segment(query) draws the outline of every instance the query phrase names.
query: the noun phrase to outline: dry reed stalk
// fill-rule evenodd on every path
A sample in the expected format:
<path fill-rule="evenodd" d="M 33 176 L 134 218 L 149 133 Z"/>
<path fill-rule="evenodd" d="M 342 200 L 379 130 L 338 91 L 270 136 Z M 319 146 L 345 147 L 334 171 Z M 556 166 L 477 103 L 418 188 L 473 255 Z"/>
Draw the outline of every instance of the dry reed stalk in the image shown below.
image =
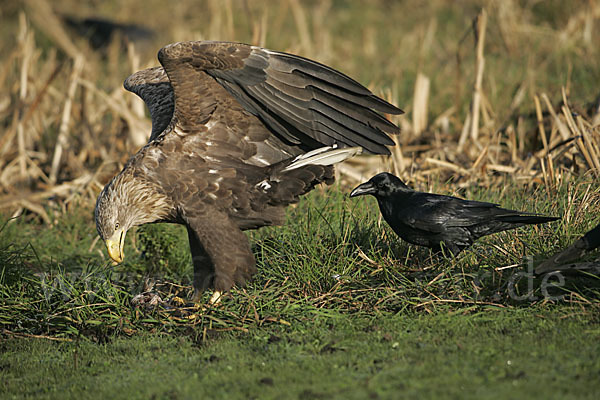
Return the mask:
<path fill-rule="evenodd" d="M 232 0 L 224 0 L 224 8 L 221 4 L 224 10 L 226 23 L 226 31 L 227 37 L 232 40 L 236 37 L 234 19 L 234 15 L 233 11 Z"/>
<path fill-rule="evenodd" d="M 79 188 L 84 186 L 89 183 L 93 176 L 94 175 L 86 172 L 79 177 L 71 181 L 54 186 L 47 190 L 27 193 L 21 193 L 9 196 L 5 196 L 0 202 L 0 209 L 12 208 L 23 203 L 21 201 L 38 202 L 44 200 L 50 197 L 57 197 L 66 198 L 71 193 Z"/>
<path fill-rule="evenodd" d="M 210 23 L 208 31 L 208 40 L 225 40 L 221 34 L 221 30 L 223 26 L 222 9 L 222 1 L 218 0 L 209 0 L 208 3 L 210 15 Z"/>
<path fill-rule="evenodd" d="M 9 55 L 4 58 L 0 71 L 0 87 L 4 87 L 5 82 L 7 77 L 11 71 L 13 65 L 13 61 L 18 57 L 20 53 L 20 49 L 17 47 L 11 51 Z"/>
<path fill-rule="evenodd" d="M 104 104 L 116 114 L 122 117 L 126 122 L 130 130 L 140 131 L 145 132 L 148 137 L 151 130 L 150 123 L 144 118 L 139 118 L 129 110 L 122 97 L 117 99 L 96 87 L 92 82 L 83 79 L 79 79 L 79 84 L 88 89 L 95 94 L 102 100 Z M 139 147 L 143 145 L 147 142 L 147 137 L 145 136 L 143 141 L 140 140 L 141 143 L 133 142 L 134 145 Z M 134 138 L 131 134 L 132 142 Z"/>
<path fill-rule="evenodd" d="M 74 59 L 72 72 L 69 79 L 70 82 L 64 106 L 56 144 L 54 151 L 49 179 L 52 184 L 56 183 L 61 159 L 64 148 L 68 146 L 68 135 L 69 123 L 71 119 L 71 112 L 72 104 L 76 89 L 79 81 L 79 77 L 84 67 L 84 61 L 83 56 L 79 55 Z"/>
<path fill-rule="evenodd" d="M 598 154 L 598 150 L 594 140 L 592 136 L 590 136 L 588 128 L 584 126 L 581 116 L 577 116 L 577 125 L 580 132 L 581 132 L 585 142 L 585 144 L 595 169 L 594 173 L 598 176 L 600 169 L 600 162 Z"/>
<path fill-rule="evenodd" d="M 580 131 L 577 125 L 573 119 L 572 113 L 568 105 L 566 98 L 566 94 L 563 87 L 563 101 L 562 112 L 572 135 L 576 137 L 576 142 L 587 164 L 589 169 L 591 169 L 596 176 L 600 176 L 600 163 L 597 165 L 597 156 L 595 157 L 596 163 L 594 161 L 594 154 L 590 153 L 594 150 L 588 146 L 589 138 L 586 138 L 586 130 Z"/>
<path fill-rule="evenodd" d="M 476 40 L 477 44 L 476 59 L 476 78 L 474 87 L 472 109 L 472 116 L 470 134 L 471 138 L 476 141 L 479 133 L 479 123 L 482 92 L 482 83 L 484 70 L 485 66 L 484 49 L 485 38 L 487 22 L 487 12 L 483 8 L 476 20 Z"/>
<path fill-rule="evenodd" d="M 546 163 L 548 167 L 548 175 L 546 172 L 545 164 L 542 158 L 540 158 L 541 167 L 544 175 L 544 179 L 546 186 L 550 185 L 554 186 L 555 182 L 554 177 L 555 176 L 552 156 L 550 152 L 547 138 L 543 123 L 543 116 L 540 103 L 539 98 L 536 93 L 534 96 L 534 102 L 538 127 L 544 148 Z"/>
<path fill-rule="evenodd" d="M 433 164 L 459 173 L 465 175 L 469 175 L 469 171 L 457 165 L 447 161 L 444 161 L 427 157 L 424 161 L 427 163 Z"/>
<path fill-rule="evenodd" d="M 513 124 L 509 124 L 506 130 L 506 132 L 509 140 L 508 143 L 510 149 L 511 157 L 511 162 L 516 163 L 520 162 L 521 161 L 518 157 L 517 152 L 517 143 L 515 130 Z"/>
<path fill-rule="evenodd" d="M 539 99 L 537 95 L 538 94 L 534 95 L 534 101 L 535 107 L 538 126 L 538 129 L 540 133 L 545 152 L 547 154 L 549 153 L 548 142 L 545 131 L 543 123 L 543 116 Z"/>
<path fill-rule="evenodd" d="M 301 47 L 301 51 L 307 54 L 311 54 L 313 51 L 312 41 L 310 35 L 309 27 L 305 11 L 299 1 L 300 0 L 288 0 L 290 6 L 292 11 L 293 15 L 297 28 Z"/>
<path fill-rule="evenodd" d="M 393 164 L 394 175 L 400 176 L 406 169 L 406 163 L 404 159 L 401 146 L 396 136 L 392 139 L 397 143 L 394 147 L 392 152 L 392 156 L 390 160 Z"/>
<path fill-rule="evenodd" d="M 413 134 L 418 137 L 428 127 L 428 107 L 430 84 L 429 78 L 423 74 L 418 72 L 414 88 L 413 105 L 412 126 Z"/>
<path fill-rule="evenodd" d="M 131 74 L 141 70 L 140 63 L 141 65 L 140 56 L 136 51 L 134 43 L 130 42 L 127 45 L 127 52 L 130 68 Z M 132 112 L 140 118 L 145 118 L 145 104 L 143 100 L 138 96 L 130 96 L 131 106 Z"/>
<path fill-rule="evenodd" d="M 600 162 L 599 158 L 600 152 L 600 128 L 595 128 L 589 123 L 583 120 L 582 116 L 578 116 L 577 121 L 578 125 L 583 132 L 585 132 L 587 143 L 588 143 L 593 154 L 593 158 L 596 168 L 600 168 Z"/>
<path fill-rule="evenodd" d="M 392 135 L 392 140 L 396 143 L 391 149 L 391 156 L 389 160 L 392 163 L 391 168 L 395 175 L 399 176 L 405 171 L 406 167 L 406 163 L 404 159 L 402 149 L 402 145 L 400 141 L 402 134 L 401 133 L 397 135 Z M 387 101 L 393 104 L 396 97 L 391 90 L 387 90 L 384 97 Z M 397 123 L 398 116 L 394 116 L 387 114 L 385 116 L 387 120 L 392 120 L 392 116 L 397 121 L 391 121 Z"/>
<path fill-rule="evenodd" d="M 471 171 L 475 172 L 488 154 L 489 147 L 489 143 L 481 152 L 476 160 L 475 160 L 470 168 Z"/>
<path fill-rule="evenodd" d="M 28 88 L 28 80 L 30 63 L 34 49 L 33 34 L 29 29 L 25 15 L 22 11 L 19 15 L 19 31 L 18 40 L 19 46 L 22 50 L 22 62 L 20 72 L 19 99 L 21 107 L 26 103 Z M 19 170 L 20 178 L 23 179 L 26 177 L 26 170 L 27 158 L 25 146 L 25 124 L 20 117 L 17 127 L 17 135 Z"/>
<path fill-rule="evenodd" d="M 468 112 L 463 125 L 458 143 L 458 148 L 456 149 L 460 152 L 462 151 L 466 142 L 469 132 L 469 128 L 471 124 L 471 119 L 472 117 L 470 112 Z"/>
<path fill-rule="evenodd" d="M 329 13 L 331 6 L 331 0 L 322 0 L 317 2 L 311 13 L 312 35 L 315 40 L 314 45 L 315 51 L 313 55 L 315 58 L 326 64 L 330 64 L 333 59 L 332 54 L 334 53 L 332 49 L 332 42 L 330 33 L 328 29 Z M 366 47 L 364 43 L 363 48 Z"/>
<path fill-rule="evenodd" d="M 498 21 L 498 26 L 501 38 L 510 54 L 513 54 L 520 45 L 518 44 L 519 39 L 516 33 L 519 31 L 519 26 L 521 10 L 519 6 L 516 6 L 514 0 L 500 0 L 492 2 L 492 6 L 496 8 L 496 13 Z"/>
<path fill-rule="evenodd" d="M 568 128 L 559 117 L 556 113 L 546 93 L 542 93 L 541 96 L 545 103 L 548 110 L 552 116 L 555 124 L 563 140 L 566 140 L 571 136 Z"/>
<path fill-rule="evenodd" d="M 544 158 L 540 158 L 540 166 L 542 170 L 542 174 L 544 179 L 544 183 L 547 190 L 550 184 L 548 177 L 548 172 L 547 174 Z"/>
<path fill-rule="evenodd" d="M 517 168 L 512 166 L 503 165 L 495 164 L 487 164 L 486 167 L 487 170 L 491 170 L 499 172 L 501 172 L 509 174 L 514 174 L 517 170 Z"/>
<path fill-rule="evenodd" d="M 76 45 L 72 42 L 71 37 L 64 29 L 61 22 L 53 11 L 49 3 L 45 0 L 25 0 L 25 4 L 27 7 L 27 13 L 38 28 L 54 41 L 70 58 L 74 59 L 82 53 Z"/>
<path fill-rule="evenodd" d="M 265 9 L 260 18 L 259 22 L 256 22 L 253 18 L 252 31 L 252 43 L 253 43 L 261 47 L 266 47 L 266 42 L 268 23 L 268 8 Z"/>

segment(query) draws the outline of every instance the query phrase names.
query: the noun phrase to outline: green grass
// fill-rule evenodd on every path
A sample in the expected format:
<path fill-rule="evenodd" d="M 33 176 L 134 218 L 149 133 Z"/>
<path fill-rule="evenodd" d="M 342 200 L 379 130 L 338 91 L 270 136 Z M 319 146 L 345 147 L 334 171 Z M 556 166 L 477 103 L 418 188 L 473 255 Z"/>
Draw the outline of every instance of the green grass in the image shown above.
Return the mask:
<path fill-rule="evenodd" d="M 515 398 L 594 398 L 593 388 L 598 389 L 600 330 L 598 324 L 587 317 L 534 307 L 520 310 L 483 309 L 478 312 L 453 313 L 443 309 L 433 315 L 405 313 L 378 317 L 334 314 L 286 327 L 261 327 L 246 333 L 226 333 L 205 343 L 188 336 L 180 337 L 148 333 L 130 338 L 116 338 L 102 345 L 83 340 L 66 343 L 56 343 L 39 340 L 10 339 L 2 343 L 0 390 L 7 395 L 15 394 L 38 398 L 168 398 L 231 398 L 235 399 L 264 398 L 328 399 L 333 398 Z"/>
<path fill-rule="evenodd" d="M 115 266 L 106 260 L 102 243 L 95 240 L 96 234 L 88 210 L 84 207 L 74 210 L 58 224 L 48 227 L 31 225 L 23 218 L 8 222 L 0 234 L 0 255 L 3 267 L 0 277 L 0 295 L 3 299 L 0 314 L 8 331 L 32 334 L 103 336 L 152 329 L 178 331 L 181 326 L 201 331 L 208 323 L 223 328 L 247 329 L 269 320 L 301 321 L 331 311 L 344 313 L 371 312 L 434 311 L 439 304 L 456 303 L 458 307 L 479 302 L 522 307 L 543 299 L 542 279 L 515 279 L 515 272 L 528 273 L 534 262 L 552 253 L 586 231 L 595 220 L 586 216 L 599 208 L 597 194 L 589 199 L 585 214 L 576 213 L 581 197 L 575 199 L 569 224 L 558 222 L 506 232 L 481 239 L 475 246 L 454 259 L 432 253 L 429 249 L 412 246 L 398 239 L 381 219 L 374 199 L 350 199 L 340 189 L 328 188 L 325 193 L 313 192 L 288 212 L 288 221 L 283 227 L 264 228 L 249 234 L 260 272 L 245 289 L 235 289 L 223 302 L 223 307 L 209 310 L 207 319 L 187 320 L 188 314 L 169 307 L 140 311 L 129 306 L 132 297 L 143 291 L 144 280 L 150 277 L 156 284 L 153 290 L 171 305 L 177 305 L 173 297 L 190 298 L 192 269 L 185 230 L 181 226 L 160 224 L 141 227 L 127 236 L 125 263 Z M 565 193 L 556 196 L 564 201 L 550 202 L 543 192 L 512 187 L 501 192 L 472 190 L 465 193 L 467 198 L 498 201 L 508 207 L 562 216 L 567 206 Z M 598 292 L 598 280 L 576 275 L 559 288 L 551 288 L 550 295 L 580 296 L 596 301 Z M 531 195 L 539 199 L 534 205 L 526 202 Z M 513 266 L 505 270 L 496 269 L 504 266 Z M 583 196 L 581 189 L 574 196 Z"/>
<path fill-rule="evenodd" d="M 4 224 L 0 237 L 0 318 L 3 340 L 0 362 L 1 390 L 11 396 L 80 397 L 87 393 L 97 397 L 186 398 L 196 394 L 214 398 L 293 398 L 370 397 L 393 398 L 398 392 L 410 397 L 509 397 L 516 391 L 522 396 L 558 397 L 590 395 L 600 371 L 598 336 L 599 278 L 580 274 L 565 277 L 565 285 L 548 291 L 560 300 L 544 298 L 541 278 L 514 280 L 515 271 L 528 271 L 527 256 L 539 259 L 591 227 L 600 205 L 597 194 L 588 199 L 585 215 L 576 213 L 585 191 L 572 190 L 571 222 L 525 228 L 484 238 L 455 261 L 401 242 L 380 219 L 373 199 L 352 199 L 336 187 L 307 195 L 296 207 L 288 209 L 288 220 L 285 226 L 262 229 L 249 233 L 260 271 L 246 288 L 233 290 L 220 306 L 201 310 L 178 305 L 173 296 L 190 296 L 191 269 L 186 235 L 182 227 L 171 225 L 148 225 L 127 236 L 126 263 L 115 267 L 103 259 L 101 242 L 94 245 L 95 231 L 87 206 L 75 207 L 54 226 L 35 226 L 22 217 Z M 468 198 L 497 201 L 506 206 L 562 216 L 568 206 L 564 186 L 554 202 L 541 191 L 511 186 L 499 192 L 474 189 L 463 193 Z M 157 283 L 152 290 L 168 303 L 159 307 L 132 307 L 130 303 L 148 275 Z M 517 264 L 505 271 L 494 268 Z M 570 185 L 585 187 L 587 181 Z M 447 186 L 435 190 L 448 193 Z"/>

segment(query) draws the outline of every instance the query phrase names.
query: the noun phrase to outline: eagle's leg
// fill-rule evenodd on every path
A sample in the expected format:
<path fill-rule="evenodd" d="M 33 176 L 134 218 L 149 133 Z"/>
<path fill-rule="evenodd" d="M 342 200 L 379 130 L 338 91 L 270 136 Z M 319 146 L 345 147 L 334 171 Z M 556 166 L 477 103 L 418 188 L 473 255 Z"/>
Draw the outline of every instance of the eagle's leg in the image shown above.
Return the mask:
<path fill-rule="evenodd" d="M 199 304 L 203 293 L 207 288 L 213 288 L 214 272 L 214 267 L 211 259 L 194 232 L 188 225 L 187 228 L 188 236 L 194 271 L 194 278 L 193 280 L 194 294 L 191 301 Z"/>
<path fill-rule="evenodd" d="M 211 298 L 211 304 L 217 303 L 222 293 L 227 291 L 234 285 L 242 286 L 256 272 L 255 261 L 247 237 L 229 217 L 224 213 L 215 209 L 208 210 L 204 205 L 202 214 L 190 216 L 185 214 L 184 218 L 187 223 L 195 270 L 194 286 L 197 291 L 201 291 L 207 288 L 214 288 L 215 292 Z"/>

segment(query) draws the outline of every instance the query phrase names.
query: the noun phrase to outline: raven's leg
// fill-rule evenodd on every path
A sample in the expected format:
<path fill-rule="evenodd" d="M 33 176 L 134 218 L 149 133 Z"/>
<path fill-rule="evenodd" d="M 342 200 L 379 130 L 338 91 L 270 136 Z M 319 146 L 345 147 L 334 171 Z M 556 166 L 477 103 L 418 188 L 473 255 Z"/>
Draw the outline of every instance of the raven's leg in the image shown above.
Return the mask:
<path fill-rule="evenodd" d="M 463 250 L 464 247 L 456 245 L 456 244 L 451 242 L 447 242 L 448 247 L 454 257 L 457 257 L 459 253 Z"/>
<path fill-rule="evenodd" d="M 462 251 L 463 247 L 459 246 L 454 243 L 450 241 L 441 241 L 439 247 L 434 248 L 438 253 L 442 254 L 446 254 L 449 252 L 451 253 L 452 257 L 455 257 Z"/>

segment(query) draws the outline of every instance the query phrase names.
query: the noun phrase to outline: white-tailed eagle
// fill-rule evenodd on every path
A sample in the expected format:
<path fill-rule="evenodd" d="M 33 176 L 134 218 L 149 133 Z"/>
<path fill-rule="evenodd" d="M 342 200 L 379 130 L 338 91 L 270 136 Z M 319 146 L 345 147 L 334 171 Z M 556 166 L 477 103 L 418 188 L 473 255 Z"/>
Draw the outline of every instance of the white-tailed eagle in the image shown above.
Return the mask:
<path fill-rule="evenodd" d="M 162 48 L 157 55 L 162 66 L 133 73 L 124 83 L 126 89 L 139 95 L 149 108 L 152 120 L 152 133 L 149 141 L 106 186 L 98 197 L 95 214 L 98 233 L 105 242 L 110 258 L 122 262 L 125 233 L 132 227 L 146 223 L 167 222 L 183 224 L 187 227 L 194 268 L 194 287 L 198 296 L 205 288 L 212 288 L 218 293 L 243 284 L 256 272 L 255 260 L 243 230 L 284 223 L 284 207 L 322 182 L 333 183 L 333 164 L 363 151 L 374 154 L 390 154 L 386 146 L 395 144 L 386 134 L 398 133 L 398 128 L 379 113 L 400 114 L 401 110 L 376 96 L 359 83 L 334 69 L 302 57 L 239 43 L 198 41 L 175 43 Z"/>

